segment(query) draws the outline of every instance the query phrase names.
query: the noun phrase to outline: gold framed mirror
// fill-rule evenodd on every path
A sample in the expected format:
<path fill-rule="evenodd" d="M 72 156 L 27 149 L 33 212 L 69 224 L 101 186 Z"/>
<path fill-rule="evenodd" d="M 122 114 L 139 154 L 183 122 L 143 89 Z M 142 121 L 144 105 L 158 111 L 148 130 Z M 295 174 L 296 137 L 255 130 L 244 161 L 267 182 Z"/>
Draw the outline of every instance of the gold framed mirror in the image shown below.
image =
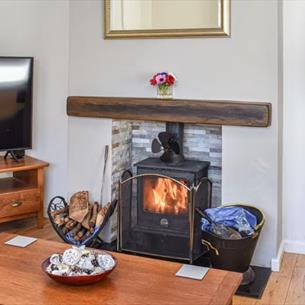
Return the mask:
<path fill-rule="evenodd" d="M 106 39 L 125 38 L 142 38 L 183 37 L 222 36 L 230 36 L 230 0 L 104 0 L 104 31 Z"/>

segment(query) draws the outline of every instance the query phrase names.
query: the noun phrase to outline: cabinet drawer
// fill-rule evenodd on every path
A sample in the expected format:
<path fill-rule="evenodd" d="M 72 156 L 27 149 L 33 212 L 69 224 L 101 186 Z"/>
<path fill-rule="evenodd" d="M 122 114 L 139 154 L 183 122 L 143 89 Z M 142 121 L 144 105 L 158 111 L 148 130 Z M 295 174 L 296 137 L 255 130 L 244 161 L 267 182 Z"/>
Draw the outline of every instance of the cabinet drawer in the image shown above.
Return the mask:
<path fill-rule="evenodd" d="M 15 216 L 25 214 L 31 213 L 38 212 L 40 207 L 40 193 L 38 189 L 32 189 L 9 194 L 0 194 L 0 218 Z"/>

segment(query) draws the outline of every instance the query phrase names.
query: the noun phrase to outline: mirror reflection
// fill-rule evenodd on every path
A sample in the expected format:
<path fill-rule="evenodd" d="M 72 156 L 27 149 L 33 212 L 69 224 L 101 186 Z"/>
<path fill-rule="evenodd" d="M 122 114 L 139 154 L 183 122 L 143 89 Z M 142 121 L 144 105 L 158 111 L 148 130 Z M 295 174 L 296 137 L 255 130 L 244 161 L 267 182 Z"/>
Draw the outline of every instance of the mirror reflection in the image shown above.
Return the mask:
<path fill-rule="evenodd" d="M 161 30 L 184 29 L 192 29 L 219 28 L 221 25 L 221 0 L 110 0 L 110 31 L 135 30 Z"/>

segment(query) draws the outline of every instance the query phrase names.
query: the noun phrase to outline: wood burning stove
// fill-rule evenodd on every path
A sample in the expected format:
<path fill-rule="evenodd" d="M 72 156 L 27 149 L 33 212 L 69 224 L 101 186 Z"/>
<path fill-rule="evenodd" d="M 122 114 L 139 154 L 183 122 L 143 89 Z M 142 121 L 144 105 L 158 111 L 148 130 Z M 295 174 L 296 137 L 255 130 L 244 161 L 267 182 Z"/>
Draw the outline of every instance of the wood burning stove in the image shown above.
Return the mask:
<path fill-rule="evenodd" d="M 136 176 L 129 171 L 123 173 L 120 184 L 119 217 L 119 228 L 118 249 L 122 251 L 186 260 L 191 263 L 202 255 L 200 220 L 200 215 L 196 213 L 196 209 L 202 210 L 211 206 L 211 183 L 207 177 L 209 162 L 183 160 L 178 163 L 164 163 L 158 158 L 148 158 L 136 164 Z"/>
<path fill-rule="evenodd" d="M 121 177 L 120 186 L 119 211 L 119 227 L 118 250 L 155 256 L 186 260 L 192 262 L 201 256 L 203 251 L 201 243 L 200 215 L 195 211 L 208 208 L 211 204 L 211 183 L 208 177 L 209 162 L 186 160 L 183 155 L 183 133 L 184 125 L 177 123 L 167 123 L 165 132 L 159 133 L 158 137 L 152 141 L 152 151 L 156 153 L 163 152 L 160 158 L 148 158 L 135 164 L 135 175 L 129 171 L 125 171 Z"/>

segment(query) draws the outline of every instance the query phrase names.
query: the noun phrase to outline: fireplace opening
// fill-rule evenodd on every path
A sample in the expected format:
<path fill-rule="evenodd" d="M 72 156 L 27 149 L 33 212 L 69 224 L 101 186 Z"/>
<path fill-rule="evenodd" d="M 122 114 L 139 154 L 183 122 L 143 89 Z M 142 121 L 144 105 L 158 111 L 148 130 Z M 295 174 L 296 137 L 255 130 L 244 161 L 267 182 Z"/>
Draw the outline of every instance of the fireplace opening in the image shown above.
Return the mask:
<path fill-rule="evenodd" d="M 188 208 L 188 190 L 183 186 L 187 185 L 187 181 L 183 179 L 178 180 L 179 183 L 168 178 L 158 177 L 145 177 L 143 183 L 143 201 L 144 211 L 152 213 L 162 214 L 166 214 L 183 215 L 187 214 Z"/>

